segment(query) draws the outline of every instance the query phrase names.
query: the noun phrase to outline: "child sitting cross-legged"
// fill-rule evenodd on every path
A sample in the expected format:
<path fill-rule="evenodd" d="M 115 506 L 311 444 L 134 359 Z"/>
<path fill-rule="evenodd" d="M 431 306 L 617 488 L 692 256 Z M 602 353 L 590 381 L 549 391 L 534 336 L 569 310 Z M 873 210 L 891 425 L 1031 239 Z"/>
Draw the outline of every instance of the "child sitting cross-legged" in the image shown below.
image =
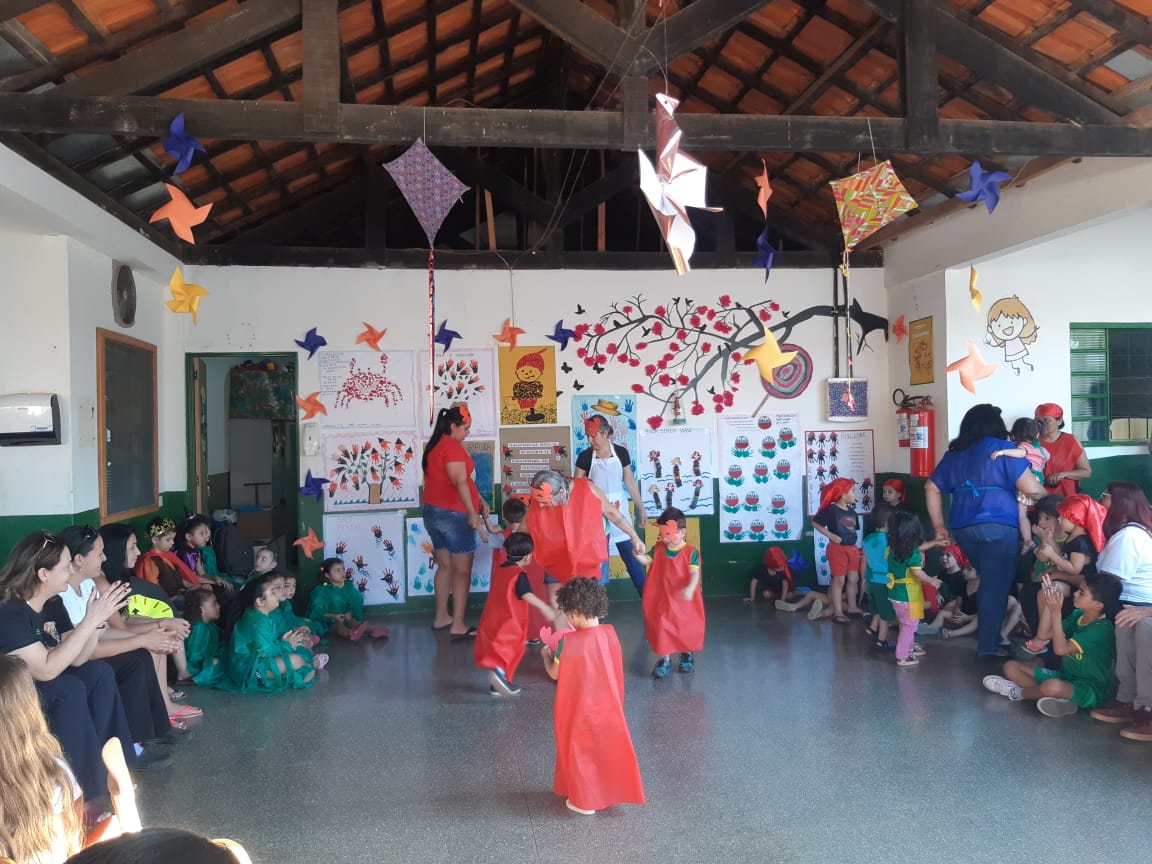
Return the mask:
<path fill-rule="evenodd" d="M 355 585 L 348 579 L 344 563 L 339 557 L 331 557 L 324 560 L 321 566 L 321 575 L 325 582 L 313 589 L 309 602 L 308 617 L 325 631 L 317 635 L 339 636 L 357 642 L 365 635 L 375 638 L 387 639 L 389 635 L 388 627 L 370 627 L 364 620 L 364 604 L 363 597 Z"/>
<path fill-rule="evenodd" d="M 1059 717 L 1074 713 L 1080 708 L 1094 708 L 1105 703 L 1115 661 L 1115 634 L 1113 619 L 1120 609 L 1121 581 L 1112 574 L 1100 573 L 1087 577 L 1073 595 L 1074 613 L 1059 623 L 1064 596 L 1053 588 L 1051 578 L 1045 575 L 1039 597 L 1040 615 L 1038 638 L 1050 639 L 1054 653 L 1062 659 L 1062 668 L 1055 670 L 1016 661 L 1006 662 L 1003 676 L 985 676 L 983 687 L 1013 701 L 1036 700 L 1038 710 L 1047 716 Z"/>
<path fill-rule="evenodd" d="M 220 630 L 217 623 L 221 616 L 219 604 L 213 592 L 206 586 L 186 592 L 185 620 L 190 623 L 190 632 L 183 641 L 188 671 L 194 683 L 202 687 L 216 686 L 223 678 L 227 656 L 227 648 L 221 644 Z"/>
<path fill-rule="evenodd" d="M 292 601 L 296 592 L 297 583 L 296 576 L 290 573 L 282 573 L 274 570 L 270 571 L 283 580 L 283 585 L 281 593 L 282 598 L 279 607 L 274 616 L 279 627 L 286 631 L 295 629 L 301 632 L 306 638 L 306 643 L 313 647 L 321 643 L 320 631 L 321 627 L 309 619 L 297 615 L 294 609 Z"/>

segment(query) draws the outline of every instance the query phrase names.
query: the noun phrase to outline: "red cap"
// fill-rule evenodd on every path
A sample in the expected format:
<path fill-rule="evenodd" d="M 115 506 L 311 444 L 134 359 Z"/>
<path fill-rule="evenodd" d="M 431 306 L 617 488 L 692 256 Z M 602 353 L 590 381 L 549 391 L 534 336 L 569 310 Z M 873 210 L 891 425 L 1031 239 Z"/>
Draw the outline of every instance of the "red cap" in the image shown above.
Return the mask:
<path fill-rule="evenodd" d="M 1061 407 L 1055 403 L 1042 403 L 1035 408 L 1034 417 L 1051 417 L 1059 420 L 1063 420 L 1063 412 Z"/>
<path fill-rule="evenodd" d="M 822 489 L 821 494 L 820 507 L 821 511 L 832 503 L 837 501 L 854 488 L 856 482 L 851 479 L 842 477 L 833 481 Z"/>

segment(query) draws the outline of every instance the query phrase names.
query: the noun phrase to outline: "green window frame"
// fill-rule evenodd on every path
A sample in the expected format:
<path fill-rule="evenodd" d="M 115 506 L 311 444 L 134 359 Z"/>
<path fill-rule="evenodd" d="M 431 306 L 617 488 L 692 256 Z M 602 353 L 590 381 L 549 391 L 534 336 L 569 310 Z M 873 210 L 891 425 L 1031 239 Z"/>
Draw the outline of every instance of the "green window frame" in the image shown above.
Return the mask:
<path fill-rule="evenodd" d="M 1152 323 L 1072 323 L 1070 327 L 1071 417 L 1071 433 L 1086 446 L 1105 446 L 1121 444 L 1143 444 L 1152 439 Z"/>

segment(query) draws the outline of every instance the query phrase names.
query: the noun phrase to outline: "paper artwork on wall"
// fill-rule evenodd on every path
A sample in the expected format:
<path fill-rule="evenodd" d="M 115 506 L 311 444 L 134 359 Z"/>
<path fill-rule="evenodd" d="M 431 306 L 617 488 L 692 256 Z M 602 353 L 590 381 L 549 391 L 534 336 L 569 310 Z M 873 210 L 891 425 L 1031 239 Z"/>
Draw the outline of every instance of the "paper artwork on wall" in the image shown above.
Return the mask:
<path fill-rule="evenodd" d="M 911 321 L 908 331 L 908 339 L 909 381 L 910 385 L 934 384 L 933 318 L 929 316 Z"/>
<path fill-rule="evenodd" d="M 713 496 L 714 460 L 710 429 L 683 426 L 644 431 L 640 434 L 638 459 L 633 467 L 642 496 L 646 515 L 652 517 L 659 516 L 667 507 L 678 507 L 688 516 L 711 515 L 715 513 Z"/>
<path fill-rule="evenodd" d="M 414 371 L 415 351 L 330 351 L 320 350 L 319 355 L 321 400 L 326 407 L 329 421 L 340 425 L 368 425 L 387 428 L 416 428 L 416 419 Z"/>
<path fill-rule="evenodd" d="M 323 500 L 325 512 L 341 512 L 371 509 L 392 509 L 414 506 L 419 503 L 420 471 L 420 455 L 423 444 L 411 430 L 395 430 L 370 427 L 344 428 L 324 427 L 323 442 L 324 477 L 327 482 Z"/>
<path fill-rule="evenodd" d="M 419 517 L 405 519 L 405 552 L 407 576 L 407 591 L 409 597 L 426 596 L 434 594 L 434 578 L 437 566 L 433 556 L 433 546 L 424 526 L 424 520 Z"/>
<path fill-rule="evenodd" d="M 849 422 L 867 417 L 869 412 L 868 389 L 867 379 L 858 378 L 831 378 L 826 380 L 826 416 L 829 421 L 838 422 Z"/>
<path fill-rule="evenodd" d="M 543 425 L 554 424 L 558 421 L 555 346 L 519 346 L 513 347 L 498 347 L 498 360 L 500 395 L 500 423 L 504 425 Z"/>
<path fill-rule="evenodd" d="M 1029 348 L 1037 340 L 1038 328 L 1032 315 L 1028 308 L 1016 295 L 996 300 L 987 311 L 987 337 L 984 343 L 1001 350 L 1004 364 L 1018 376 L 1025 368 L 1030 372 L 1036 371 L 1034 365 L 1028 362 Z"/>
<path fill-rule="evenodd" d="M 475 476 L 474 481 L 482 498 L 487 502 L 490 508 L 495 509 L 494 491 L 495 475 L 495 460 L 496 442 L 492 440 L 474 440 L 470 438 L 463 441 L 463 446 L 473 460 Z"/>
<path fill-rule="evenodd" d="M 551 469 L 569 476 L 573 470 L 570 447 L 571 431 L 569 426 L 551 426 L 546 427 L 505 427 L 500 430 L 500 480 L 503 496 L 518 494 L 529 494 L 529 483 L 537 471 Z"/>
<path fill-rule="evenodd" d="M 326 557 L 338 557 L 344 562 L 348 577 L 363 594 L 365 605 L 387 605 L 404 603 L 406 599 L 405 582 L 405 528 L 403 515 L 398 512 L 381 512 L 332 515 L 326 515 L 323 520 Z"/>
<path fill-rule="evenodd" d="M 422 399 L 431 398 L 433 422 L 439 410 L 460 402 L 467 403 L 472 419 L 470 435 L 477 438 L 495 438 L 497 432 L 495 359 L 492 349 L 459 349 L 438 354 L 430 368 L 427 351 L 421 351 L 417 360 L 418 390 Z M 432 424 L 428 422 L 427 411 L 420 411 L 426 439 L 431 434 Z M 433 377 L 432 381 L 427 380 L 430 373 Z"/>
<path fill-rule="evenodd" d="M 612 442 L 628 451 L 634 464 L 638 456 L 637 399 L 634 395 L 581 395 L 572 397 L 571 403 L 572 431 L 572 456 L 574 465 L 577 456 L 590 446 L 583 421 L 594 415 L 604 417 L 609 423 L 613 431 Z"/>
<path fill-rule="evenodd" d="M 802 537 L 804 518 L 803 493 L 803 466 L 797 456 L 803 453 L 798 445 L 803 441 L 797 413 L 766 412 L 754 417 L 727 416 L 720 418 L 719 491 L 721 510 L 719 522 L 720 542 L 765 542 L 798 540 Z"/>
<path fill-rule="evenodd" d="M 842 477 L 854 479 L 857 499 L 855 506 L 859 513 L 871 512 L 876 501 L 875 477 L 874 434 L 872 430 L 855 430 L 831 429 L 827 430 L 808 430 L 805 435 L 805 456 L 807 487 L 807 507 L 809 515 L 816 514 L 823 488 L 832 481 Z"/>

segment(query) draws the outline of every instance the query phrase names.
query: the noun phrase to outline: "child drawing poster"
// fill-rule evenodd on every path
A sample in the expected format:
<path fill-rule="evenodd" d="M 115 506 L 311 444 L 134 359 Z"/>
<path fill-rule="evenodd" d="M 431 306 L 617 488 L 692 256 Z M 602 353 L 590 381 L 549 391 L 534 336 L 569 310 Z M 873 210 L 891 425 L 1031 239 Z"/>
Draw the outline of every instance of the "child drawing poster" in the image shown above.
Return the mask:
<path fill-rule="evenodd" d="M 439 410 L 460 402 L 467 403 L 472 420 L 470 435 L 479 438 L 495 438 L 499 425 L 496 413 L 496 384 L 494 352 L 489 349 L 450 350 L 437 355 L 434 367 L 429 369 L 428 351 L 418 351 L 416 367 L 419 393 L 421 397 L 420 423 L 426 439 L 431 434 L 432 424 L 428 422 L 427 400 L 431 399 L 433 420 Z"/>
<path fill-rule="evenodd" d="M 805 436 L 805 453 L 807 484 L 808 514 L 814 516 L 819 508 L 821 491 L 830 481 L 847 476 L 855 481 L 856 509 L 859 514 L 868 513 L 873 510 L 876 498 L 875 485 L 874 434 L 872 430 L 833 430 L 809 430 Z"/>
<path fill-rule="evenodd" d="M 323 427 L 323 445 L 324 477 L 328 484 L 324 492 L 324 508 L 326 512 L 342 512 L 372 509 L 391 509 L 415 506 L 419 503 L 421 442 L 412 430 L 394 430 L 371 427 L 345 428 Z"/>
<path fill-rule="evenodd" d="M 529 494 L 529 484 L 533 476 L 540 470 L 551 469 L 566 475 L 572 474 L 572 461 L 569 446 L 572 431 L 566 426 L 551 426 L 539 428 L 507 427 L 500 430 L 500 480 L 503 497 L 515 494 Z"/>
<path fill-rule="evenodd" d="M 390 428 L 416 428 L 415 351 L 324 351 L 318 352 L 320 400 L 326 408 L 326 422 L 335 425 L 367 425 Z M 306 393 L 309 388 L 301 384 L 301 390 Z"/>
<path fill-rule="evenodd" d="M 802 452 L 798 446 L 802 440 L 798 413 L 766 412 L 753 417 L 723 416 L 719 418 L 720 447 L 718 465 L 721 517 L 719 521 L 720 542 L 774 542 L 798 540 L 802 537 L 804 517 L 803 496 L 803 468 L 796 456 Z"/>
<path fill-rule="evenodd" d="M 326 515 L 323 519 L 323 535 L 325 542 L 325 557 L 338 557 L 344 562 L 348 577 L 363 595 L 366 606 L 402 604 L 406 601 L 404 548 L 405 542 L 405 528 L 402 513 L 387 512 Z"/>
<path fill-rule="evenodd" d="M 642 432 L 639 439 L 639 453 L 633 468 L 643 499 L 646 516 L 656 517 L 668 507 L 678 507 L 687 515 L 714 515 L 713 485 L 714 469 L 710 430 L 686 426 L 678 426 Z"/>
<path fill-rule="evenodd" d="M 933 318 L 929 316 L 911 322 L 909 326 L 908 347 L 910 378 L 910 385 L 934 384 Z"/>
<path fill-rule="evenodd" d="M 476 548 L 474 556 L 470 582 L 470 593 L 485 593 L 489 591 L 492 572 L 493 553 L 494 549 L 491 535 L 486 543 L 482 536 L 478 535 Z"/>
<path fill-rule="evenodd" d="M 498 347 L 498 359 L 500 394 L 500 424 L 505 425 L 545 425 L 558 423 L 555 350 L 554 346 Z"/>
<path fill-rule="evenodd" d="M 609 423 L 613 431 L 612 442 L 626 449 L 634 464 L 638 456 L 638 441 L 636 407 L 636 397 L 632 395 L 577 395 L 572 398 L 571 408 L 572 426 L 572 448 L 573 460 L 590 445 L 584 426 L 585 420 L 594 415 L 604 417 Z"/>
<path fill-rule="evenodd" d="M 434 594 L 434 579 L 437 568 L 433 555 L 433 545 L 424 527 L 424 520 L 420 517 L 405 519 L 407 581 L 408 597 L 427 596 Z"/>
<path fill-rule="evenodd" d="M 473 460 L 474 470 L 474 481 L 481 497 L 488 504 L 490 509 L 495 510 L 494 485 L 495 479 L 495 458 L 496 442 L 491 440 L 474 440 L 470 438 L 463 441 L 463 446 Z"/>

